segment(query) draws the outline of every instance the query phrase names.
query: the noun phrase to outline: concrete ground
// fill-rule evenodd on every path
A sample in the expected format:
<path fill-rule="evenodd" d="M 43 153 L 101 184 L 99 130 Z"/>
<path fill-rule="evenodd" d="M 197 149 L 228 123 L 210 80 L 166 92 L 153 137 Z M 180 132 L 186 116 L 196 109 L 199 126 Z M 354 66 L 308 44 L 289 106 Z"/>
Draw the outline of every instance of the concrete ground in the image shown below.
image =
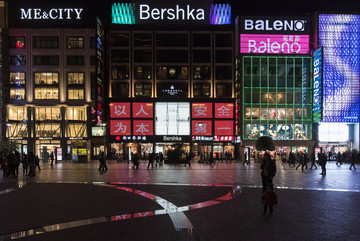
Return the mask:
<path fill-rule="evenodd" d="M 186 240 L 224 240 L 360 240 L 359 218 L 360 208 L 360 170 L 349 170 L 348 163 L 337 167 L 334 162 L 327 165 L 327 176 L 320 175 L 320 170 L 297 170 L 285 164 L 277 163 L 277 172 L 274 182 L 279 202 L 274 208 L 273 215 L 263 215 L 261 201 L 261 182 L 259 164 L 252 162 L 250 166 L 245 166 L 238 162 L 218 163 L 214 166 L 193 163 L 191 167 L 167 164 L 153 169 L 147 169 L 147 163 L 143 162 L 138 170 L 133 170 L 128 163 L 108 162 L 108 172 L 98 172 L 98 161 L 84 164 L 61 163 L 51 166 L 47 163 L 43 163 L 41 172 L 37 171 L 36 177 L 29 177 L 21 174 L 16 178 L 0 178 L 0 240 L 18 239 L 23 240 Z"/>

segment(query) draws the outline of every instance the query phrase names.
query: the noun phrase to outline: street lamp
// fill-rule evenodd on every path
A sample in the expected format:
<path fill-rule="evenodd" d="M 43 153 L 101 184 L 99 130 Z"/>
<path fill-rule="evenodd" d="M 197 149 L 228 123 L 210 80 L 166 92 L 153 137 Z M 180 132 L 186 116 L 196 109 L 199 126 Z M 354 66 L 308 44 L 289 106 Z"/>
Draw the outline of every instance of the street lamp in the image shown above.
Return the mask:
<path fill-rule="evenodd" d="M 203 128 L 202 128 L 204 124 L 205 123 L 197 123 L 197 124 L 200 129 L 200 143 L 199 141 L 200 149 L 200 162 L 202 159 L 202 144 L 201 146 L 202 136 Z"/>

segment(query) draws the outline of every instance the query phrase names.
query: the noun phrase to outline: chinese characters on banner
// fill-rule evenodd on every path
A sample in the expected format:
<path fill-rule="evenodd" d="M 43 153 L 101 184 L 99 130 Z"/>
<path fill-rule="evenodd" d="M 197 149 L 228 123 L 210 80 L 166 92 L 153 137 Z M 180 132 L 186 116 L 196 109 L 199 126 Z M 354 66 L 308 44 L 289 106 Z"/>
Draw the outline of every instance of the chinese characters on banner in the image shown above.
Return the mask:
<path fill-rule="evenodd" d="M 215 103 L 215 107 L 214 110 L 215 114 L 215 118 L 233 118 L 233 107 L 234 107 L 233 103 Z"/>
<path fill-rule="evenodd" d="M 210 120 L 193 120 L 192 123 L 192 135 L 195 136 L 211 136 L 212 134 L 212 121 Z"/>
<path fill-rule="evenodd" d="M 140 135 L 138 136 L 145 135 L 153 135 L 153 120 L 134 120 L 133 123 L 133 135 Z"/>
<path fill-rule="evenodd" d="M 131 121 L 129 120 L 110 120 L 110 135 L 131 135 Z"/>
<path fill-rule="evenodd" d="M 153 118 L 153 103 L 143 103 L 137 102 L 139 103 L 133 103 L 133 118 Z"/>
<path fill-rule="evenodd" d="M 193 103 L 192 106 L 192 118 L 212 118 L 212 103 Z"/>
<path fill-rule="evenodd" d="M 130 118 L 130 103 L 128 102 L 115 102 L 110 104 L 110 118 Z"/>
<path fill-rule="evenodd" d="M 233 125 L 233 121 L 231 120 L 227 120 L 225 121 L 215 121 L 215 136 L 233 136 L 234 134 L 234 129 L 233 131 L 234 126 Z"/>

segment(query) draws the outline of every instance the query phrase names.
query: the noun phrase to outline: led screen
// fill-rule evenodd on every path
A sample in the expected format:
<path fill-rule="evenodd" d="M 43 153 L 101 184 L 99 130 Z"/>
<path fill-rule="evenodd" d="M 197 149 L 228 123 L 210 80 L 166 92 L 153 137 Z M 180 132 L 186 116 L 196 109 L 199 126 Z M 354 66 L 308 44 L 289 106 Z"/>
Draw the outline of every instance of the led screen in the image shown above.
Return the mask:
<path fill-rule="evenodd" d="M 153 118 L 153 103 L 133 103 L 133 117 L 136 118 Z"/>
<path fill-rule="evenodd" d="M 212 121 L 206 120 L 193 120 L 192 123 L 192 135 L 195 136 L 211 136 L 212 134 Z"/>
<path fill-rule="evenodd" d="M 212 118 L 212 103 L 193 103 L 192 106 L 192 118 Z"/>
<path fill-rule="evenodd" d="M 110 104 L 110 117 L 113 118 L 130 118 L 130 103 L 128 102 L 116 102 Z"/>
<path fill-rule="evenodd" d="M 215 107 L 214 110 L 215 114 L 215 118 L 233 118 L 233 110 L 234 104 L 230 103 L 215 103 Z"/>
<path fill-rule="evenodd" d="M 133 123 L 133 134 L 136 135 L 153 135 L 153 120 L 134 120 Z"/>
<path fill-rule="evenodd" d="M 155 135 L 190 135 L 190 103 L 182 102 L 159 102 L 155 104 Z"/>
<path fill-rule="evenodd" d="M 129 120 L 110 120 L 110 135 L 131 135 L 131 121 Z"/>
<path fill-rule="evenodd" d="M 359 77 L 360 55 L 360 15 L 336 14 L 319 14 L 319 28 L 318 32 L 319 44 L 323 49 L 323 122 L 359 122 Z"/>
<path fill-rule="evenodd" d="M 240 37 L 241 40 L 240 45 L 240 53 L 269 54 L 305 54 L 309 53 L 309 35 L 293 35 L 271 34 L 241 34 Z"/>
<path fill-rule="evenodd" d="M 319 141 L 330 142 L 347 142 L 349 138 L 349 127 L 347 124 L 343 123 L 321 123 L 319 126 Z"/>

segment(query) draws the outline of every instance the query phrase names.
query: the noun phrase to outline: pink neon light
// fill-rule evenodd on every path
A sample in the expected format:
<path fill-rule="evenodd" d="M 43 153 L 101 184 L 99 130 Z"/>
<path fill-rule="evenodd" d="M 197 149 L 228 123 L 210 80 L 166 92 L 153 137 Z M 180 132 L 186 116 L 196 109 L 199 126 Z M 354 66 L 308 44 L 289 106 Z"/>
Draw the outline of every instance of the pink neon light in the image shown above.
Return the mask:
<path fill-rule="evenodd" d="M 270 54 L 309 54 L 309 35 L 286 35 L 264 34 L 240 34 L 240 53 Z"/>

